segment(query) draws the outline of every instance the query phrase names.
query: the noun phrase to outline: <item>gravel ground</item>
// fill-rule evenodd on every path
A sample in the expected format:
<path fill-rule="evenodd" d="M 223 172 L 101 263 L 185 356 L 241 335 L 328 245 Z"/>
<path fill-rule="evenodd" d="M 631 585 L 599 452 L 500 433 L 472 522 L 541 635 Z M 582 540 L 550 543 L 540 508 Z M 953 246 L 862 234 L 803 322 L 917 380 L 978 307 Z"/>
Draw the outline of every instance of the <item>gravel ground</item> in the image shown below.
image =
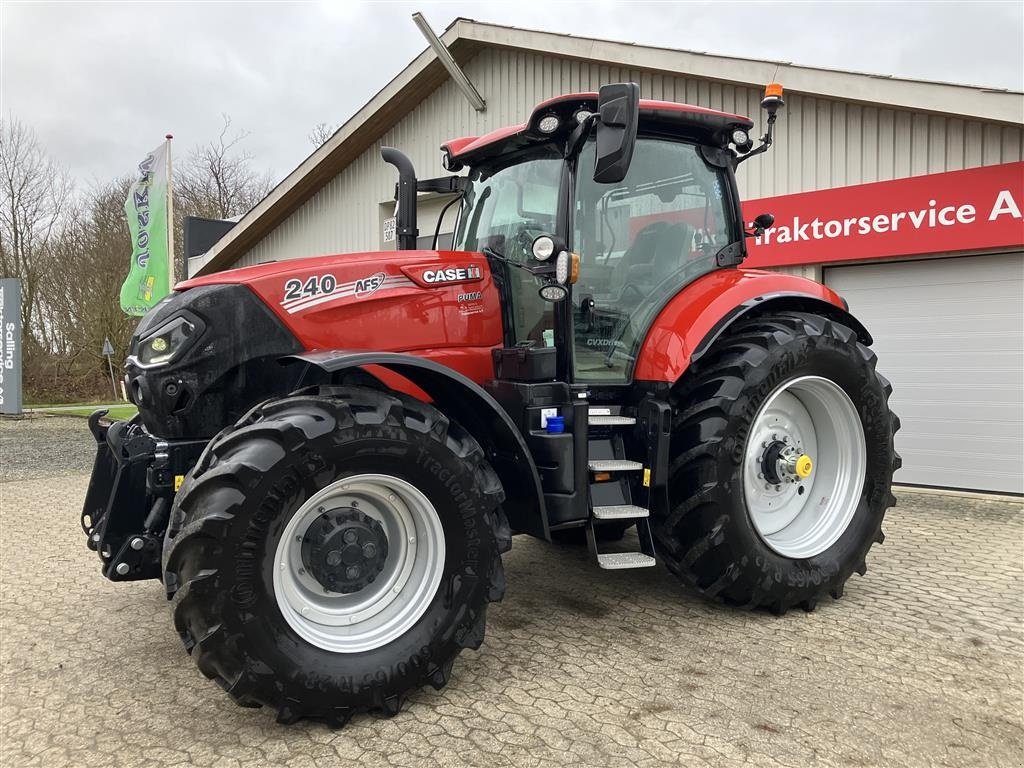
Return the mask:
<path fill-rule="evenodd" d="M 33 414 L 15 419 L 0 416 L 0 483 L 49 476 L 79 475 L 90 472 L 95 454 L 95 442 L 88 428 L 86 419 Z"/>
<path fill-rule="evenodd" d="M 171 626 L 166 603 L 156 582 L 115 585 L 101 578 L 98 560 L 86 547 L 77 519 L 88 476 L 82 473 L 92 451 L 83 420 L 47 418 L 1 423 L 4 472 L 0 516 L 0 766 L 213 766 L 506 766 L 784 765 L 789 766 L 1021 766 L 1024 762 L 1024 512 L 1020 502 L 903 491 L 886 523 L 886 544 L 873 550 L 867 575 L 851 581 L 842 600 L 781 617 L 742 613 L 707 604 L 683 589 L 662 569 L 604 573 L 588 564 L 585 554 L 518 536 L 506 562 L 508 596 L 490 609 L 484 646 L 459 658 L 447 689 L 421 691 L 391 720 L 362 715 L 339 733 L 313 723 L 279 727 L 267 711 L 240 709 L 194 669 Z"/>

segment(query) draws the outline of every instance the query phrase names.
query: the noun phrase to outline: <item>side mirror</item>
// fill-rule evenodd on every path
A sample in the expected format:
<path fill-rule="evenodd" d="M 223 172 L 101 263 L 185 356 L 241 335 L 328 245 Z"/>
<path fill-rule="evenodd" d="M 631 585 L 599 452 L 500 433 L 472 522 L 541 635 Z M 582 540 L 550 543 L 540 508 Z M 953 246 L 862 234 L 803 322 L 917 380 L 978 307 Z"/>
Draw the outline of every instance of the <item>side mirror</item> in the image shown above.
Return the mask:
<path fill-rule="evenodd" d="M 602 86 L 599 91 L 598 110 L 599 119 L 596 130 L 596 161 L 593 179 L 597 183 L 619 183 L 624 179 L 628 171 L 636 141 L 639 118 L 640 91 L 637 83 L 619 83 Z"/>
<path fill-rule="evenodd" d="M 770 213 L 762 213 L 755 218 L 753 222 L 753 228 L 754 236 L 759 237 L 763 235 L 765 231 L 774 224 L 774 215 Z"/>

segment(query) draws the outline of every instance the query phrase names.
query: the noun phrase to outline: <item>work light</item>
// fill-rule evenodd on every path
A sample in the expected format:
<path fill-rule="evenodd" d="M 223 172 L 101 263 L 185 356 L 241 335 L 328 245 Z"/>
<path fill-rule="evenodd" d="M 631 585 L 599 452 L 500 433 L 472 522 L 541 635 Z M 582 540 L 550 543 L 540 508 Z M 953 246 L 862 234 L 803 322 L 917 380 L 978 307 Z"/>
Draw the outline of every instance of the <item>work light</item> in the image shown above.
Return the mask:
<path fill-rule="evenodd" d="M 567 297 L 568 291 L 564 286 L 555 284 L 550 284 L 542 287 L 539 292 L 542 299 L 551 302 L 555 302 L 563 300 Z"/>
<path fill-rule="evenodd" d="M 534 258 L 538 261 L 547 261 L 554 254 L 555 248 L 555 244 L 553 238 L 547 235 L 541 235 L 534 240 L 532 246 L 532 251 Z"/>
<path fill-rule="evenodd" d="M 548 115 L 541 119 L 538 124 L 538 128 L 542 133 L 549 134 L 557 130 L 560 124 L 560 121 L 558 117 L 554 115 Z"/>
<path fill-rule="evenodd" d="M 570 254 L 563 250 L 556 256 L 555 268 L 555 275 L 557 282 L 563 285 L 568 281 L 570 272 Z"/>

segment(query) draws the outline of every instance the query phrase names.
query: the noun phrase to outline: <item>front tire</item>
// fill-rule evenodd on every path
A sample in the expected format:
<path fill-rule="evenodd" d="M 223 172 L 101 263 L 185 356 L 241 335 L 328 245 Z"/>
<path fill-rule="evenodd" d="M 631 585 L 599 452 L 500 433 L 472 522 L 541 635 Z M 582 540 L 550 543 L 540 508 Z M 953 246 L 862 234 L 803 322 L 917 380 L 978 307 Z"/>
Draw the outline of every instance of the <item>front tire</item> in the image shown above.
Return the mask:
<path fill-rule="evenodd" d="M 674 416 L 670 447 L 669 513 L 652 521 L 659 556 L 680 579 L 709 598 L 748 608 L 764 607 L 780 614 L 797 605 L 811 611 L 824 594 L 839 598 L 852 572 L 865 573 L 867 550 L 884 539 L 880 526 L 886 509 L 896 503 L 891 490 L 892 474 L 900 465 L 892 438 L 900 422 L 888 409 L 889 383 L 875 371 L 876 355 L 858 341 L 852 329 L 820 316 L 796 312 L 778 312 L 739 322 L 688 373 L 673 392 Z"/>
<path fill-rule="evenodd" d="M 487 602 L 502 599 L 505 583 L 500 556 L 511 544 L 500 483 L 473 437 L 430 405 L 403 396 L 355 387 L 331 388 L 264 403 L 212 441 L 176 497 L 164 552 L 164 577 L 177 631 L 202 673 L 219 683 L 241 706 L 271 706 L 283 723 L 308 716 L 340 728 L 356 712 L 373 710 L 394 716 L 407 693 L 427 683 L 439 688 L 447 682 L 455 658 L 463 648 L 478 648 L 483 638 Z"/>

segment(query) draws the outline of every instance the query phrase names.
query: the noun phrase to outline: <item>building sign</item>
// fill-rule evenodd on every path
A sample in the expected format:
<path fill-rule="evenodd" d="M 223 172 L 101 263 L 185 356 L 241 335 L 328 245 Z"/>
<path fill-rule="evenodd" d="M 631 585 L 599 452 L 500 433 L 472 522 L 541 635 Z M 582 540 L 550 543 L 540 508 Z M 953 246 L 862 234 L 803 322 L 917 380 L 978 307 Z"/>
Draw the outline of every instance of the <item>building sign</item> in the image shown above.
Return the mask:
<path fill-rule="evenodd" d="M 22 354 L 21 323 L 21 280 L 14 278 L 0 279 L 0 413 L 18 415 L 22 410 L 22 373 L 21 362 Z"/>
<path fill-rule="evenodd" d="M 743 267 L 785 266 L 1009 247 L 1024 247 L 1024 161 L 999 165 L 747 201 L 743 205 L 744 219 L 749 222 L 760 213 L 773 213 L 776 223 L 760 237 L 747 239 L 748 255 Z"/>
<path fill-rule="evenodd" d="M 383 227 L 383 243 L 394 242 L 396 239 L 396 224 L 397 220 L 396 217 L 391 217 L 384 220 Z"/>

